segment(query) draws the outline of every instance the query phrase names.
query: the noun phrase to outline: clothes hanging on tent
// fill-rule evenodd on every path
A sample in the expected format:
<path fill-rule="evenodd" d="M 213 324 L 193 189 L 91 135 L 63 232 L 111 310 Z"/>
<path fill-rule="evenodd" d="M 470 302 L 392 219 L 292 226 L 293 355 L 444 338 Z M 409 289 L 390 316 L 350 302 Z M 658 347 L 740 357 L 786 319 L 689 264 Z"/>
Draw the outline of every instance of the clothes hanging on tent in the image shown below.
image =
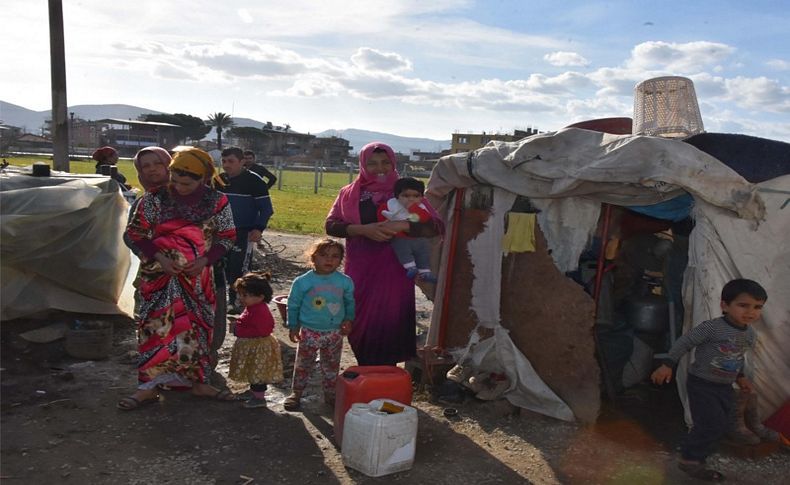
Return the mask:
<path fill-rule="evenodd" d="M 525 213 L 509 212 L 507 217 L 508 225 L 502 243 L 502 247 L 504 254 L 535 251 L 535 230 L 536 214 L 532 213 Z"/>

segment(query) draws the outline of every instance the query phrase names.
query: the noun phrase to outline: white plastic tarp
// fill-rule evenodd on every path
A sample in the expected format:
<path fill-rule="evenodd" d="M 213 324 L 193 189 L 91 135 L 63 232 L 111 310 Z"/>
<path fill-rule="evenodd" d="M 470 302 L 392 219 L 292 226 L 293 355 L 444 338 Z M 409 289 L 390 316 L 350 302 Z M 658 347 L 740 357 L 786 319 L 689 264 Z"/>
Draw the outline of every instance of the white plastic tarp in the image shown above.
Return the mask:
<path fill-rule="evenodd" d="M 601 203 L 620 205 L 651 205 L 688 192 L 698 199 L 730 211 L 748 220 L 760 220 L 765 210 L 755 187 L 717 159 L 683 142 L 655 137 L 607 134 L 574 128 L 568 128 L 561 131 L 537 135 L 515 142 L 492 142 L 477 151 L 443 157 L 434 169 L 428 183 L 427 195 L 435 207 L 442 207 L 448 194 L 455 188 L 483 184 L 502 188 L 515 194 L 529 197 L 540 210 L 538 221 L 546 237 L 554 260 L 560 270 L 566 272 L 575 268 L 579 257 L 597 224 Z"/>
<path fill-rule="evenodd" d="M 130 264 L 129 252 L 121 239 L 127 216 L 128 205 L 121 193 L 118 184 L 105 176 L 79 175 L 55 172 L 49 177 L 33 177 L 18 169 L 7 168 L 0 176 L 0 321 L 28 316 L 51 309 L 101 314 L 123 314 L 117 304 Z"/>
<path fill-rule="evenodd" d="M 767 290 L 768 300 L 764 307 L 761 321 L 755 324 L 757 335 L 757 347 L 747 355 L 747 376 L 754 382 L 758 397 L 758 409 L 763 420 L 768 417 L 790 398 L 790 174 L 757 184 L 759 192 L 765 203 L 766 211 L 765 220 L 756 227 L 749 221 L 733 217 L 729 212 L 703 201 L 697 201 L 694 213 L 695 227 L 690 236 L 689 261 L 684 277 L 684 304 L 686 311 L 683 330 L 688 330 L 697 324 L 720 315 L 720 292 L 725 283 L 735 278 L 749 278 L 758 282 Z M 686 421 L 691 424 L 685 397 L 685 380 L 688 358 L 684 358 L 678 374 L 679 389 L 686 407 Z"/>
<path fill-rule="evenodd" d="M 485 226 L 484 230 L 468 243 L 468 249 L 475 271 L 475 277 L 472 283 L 472 297 L 471 308 L 475 313 L 480 326 L 494 330 L 494 336 L 477 344 L 478 338 L 477 332 L 473 331 L 465 356 L 459 358 L 459 363 L 469 357 L 476 369 L 497 372 L 505 372 L 511 385 L 504 394 L 505 398 L 515 405 L 559 419 L 570 421 L 574 419 L 573 413 L 566 403 L 544 383 L 525 356 L 518 349 L 501 323 L 500 317 L 502 241 L 504 233 L 505 214 L 512 206 L 516 196 L 512 193 L 495 187 L 493 199 L 492 214 Z M 485 367 L 480 364 L 487 361 L 489 367 Z"/>
<path fill-rule="evenodd" d="M 739 226 L 753 232 L 765 215 L 765 206 L 755 187 L 718 160 L 683 142 L 654 137 L 607 134 L 571 128 L 527 138 L 518 142 L 492 142 L 475 152 L 452 155 L 442 158 L 432 172 L 427 191 L 429 199 L 444 214 L 449 228 L 453 225 L 450 195 L 454 189 L 482 184 L 494 186 L 495 215 L 489 218 L 482 233 L 466 247 L 474 266 L 473 297 L 469 304 L 480 325 L 495 328 L 499 326 L 500 279 L 502 254 L 501 239 L 506 208 L 498 206 L 496 200 L 512 202 L 516 195 L 527 196 L 539 210 L 538 222 L 544 234 L 556 265 L 564 272 L 576 269 L 580 255 L 596 228 L 602 203 L 621 205 L 651 205 L 687 192 L 692 194 L 697 204 L 715 208 L 723 219 L 736 221 Z M 525 389 L 540 396 L 545 385 L 536 374 L 518 373 L 519 383 L 511 388 L 505 396 L 517 405 L 513 398 Z M 532 403 L 530 409 L 559 418 L 552 399 L 541 404 L 525 394 L 521 394 Z M 445 291 L 443 279 L 449 263 L 447 252 L 441 254 L 436 300 L 440 302 Z M 435 346 L 440 315 L 435 311 L 427 341 Z M 510 352 L 504 345 L 500 351 L 492 344 L 485 351 Z M 708 263 L 719 268 L 722 262 L 716 256 Z M 724 246 L 738 235 L 730 235 L 722 239 Z M 788 348 L 790 339 L 784 337 L 780 344 Z M 777 244 L 765 254 L 776 254 Z M 787 302 L 780 307 L 787 316 Z M 513 346 L 520 359 L 527 359 Z M 701 303 L 718 305 L 718 294 L 714 302 Z"/>

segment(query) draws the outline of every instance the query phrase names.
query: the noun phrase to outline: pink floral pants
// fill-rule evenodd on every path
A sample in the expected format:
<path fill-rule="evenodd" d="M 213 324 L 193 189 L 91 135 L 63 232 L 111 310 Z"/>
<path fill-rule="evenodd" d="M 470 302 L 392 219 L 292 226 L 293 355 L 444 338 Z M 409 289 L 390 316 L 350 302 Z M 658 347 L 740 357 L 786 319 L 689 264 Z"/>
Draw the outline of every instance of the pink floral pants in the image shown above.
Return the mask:
<path fill-rule="evenodd" d="M 318 353 L 321 370 L 323 375 L 322 386 L 324 393 L 334 394 L 335 386 L 340 365 L 340 360 L 342 351 L 343 337 L 338 330 L 319 332 L 302 327 L 295 361 L 292 387 L 293 391 L 301 393 L 306 388 L 311 372 L 314 367 L 317 353 Z"/>

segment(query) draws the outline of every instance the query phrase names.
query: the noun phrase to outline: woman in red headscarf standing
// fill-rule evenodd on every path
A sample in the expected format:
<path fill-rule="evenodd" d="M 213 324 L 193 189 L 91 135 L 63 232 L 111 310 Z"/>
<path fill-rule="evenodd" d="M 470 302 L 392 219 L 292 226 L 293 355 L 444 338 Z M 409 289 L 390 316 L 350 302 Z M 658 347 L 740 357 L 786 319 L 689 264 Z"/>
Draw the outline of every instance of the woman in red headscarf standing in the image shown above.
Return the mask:
<path fill-rule="evenodd" d="M 438 216 L 426 223 L 399 221 L 378 222 L 377 213 L 379 205 L 393 196 L 394 185 L 398 178 L 395 153 L 387 144 L 376 142 L 367 145 L 360 151 L 359 174 L 355 181 L 341 189 L 326 220 L 325 227 L 329 236 L 346 238 L 346 253 L 345 272 L 353 279 L 355 288 L 356 315 L 349 341 L 359 365 L 391 365 L 408 360 L 416 354 L 416 317 L 414 281 L 408 278 L 388 241 L 397 233 L 403 231 L 414 237 L 429 237 L 439 235 L 443 229 Z"/>
<path fill-rule="evenodd" d="M 141 269 L 135 284 L 141 300 L 137 315 L 139 352 L 138 373 L 139 384 L 136 392 L 117 403 L 121 410 L 130 410 L 158 400 L 158 389 L 162 386 L 191 387 L 193 394 L 227 400 L 234 398 L 228 390 L 219 391 L 208 383 L 210 373 L 209 352 L 213 331 L 215 297 L 212 265 L 234 244 L 235 236 L 232 214 L 226 196 L 205 184 L 206 180 L 218 180 L 212 159 L 206 152 L 196 148 L 178 152 L 169 165 L 170 184 L 145 192 L 138 204 L 127 228 L 128 237 L 141 253 Z"/>

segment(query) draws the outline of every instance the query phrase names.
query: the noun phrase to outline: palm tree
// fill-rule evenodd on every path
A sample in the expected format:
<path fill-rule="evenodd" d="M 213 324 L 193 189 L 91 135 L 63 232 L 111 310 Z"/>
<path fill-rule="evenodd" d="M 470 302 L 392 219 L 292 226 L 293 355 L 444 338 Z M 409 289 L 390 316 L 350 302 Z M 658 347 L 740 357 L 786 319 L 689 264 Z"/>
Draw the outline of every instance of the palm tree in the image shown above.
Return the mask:
<path fill-rule="evenodd" d="M 233 121 L 231 117 L 224 113 L 220 112 L 216 112 L 207 116 L 211 126 L 215 127 L 217 134 L 217 139 L 218 149 L 222 151 L 222 133 L 223 129 L 228 128 L 233 125 Z"/>

